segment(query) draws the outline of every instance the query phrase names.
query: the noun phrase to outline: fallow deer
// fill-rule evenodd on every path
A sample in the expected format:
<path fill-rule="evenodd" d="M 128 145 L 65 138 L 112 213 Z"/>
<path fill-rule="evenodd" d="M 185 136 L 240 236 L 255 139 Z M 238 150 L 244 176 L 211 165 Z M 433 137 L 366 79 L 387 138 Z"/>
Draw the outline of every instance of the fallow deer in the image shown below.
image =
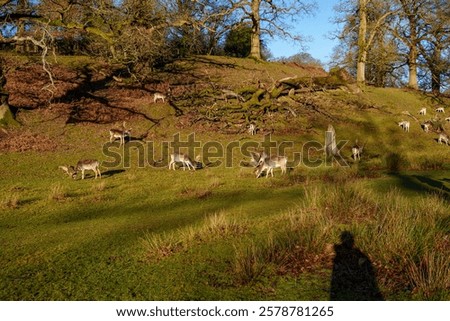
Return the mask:
<path fill-rule="evenodd" d="M 95 175 L 95 179 L 96 179 L 98 175 L 101 179 L 101 173 L 99 168 L 100 164 L 97 160 L 89 159 L 85 159 L 87 160 L 80 160 L 77 164 L 76 169 L 77 171 L 81 171 L 82 175 L 82 179 L 84 179 L 84 173 L 86 170 L 90 170 L 94 171 Z"/>

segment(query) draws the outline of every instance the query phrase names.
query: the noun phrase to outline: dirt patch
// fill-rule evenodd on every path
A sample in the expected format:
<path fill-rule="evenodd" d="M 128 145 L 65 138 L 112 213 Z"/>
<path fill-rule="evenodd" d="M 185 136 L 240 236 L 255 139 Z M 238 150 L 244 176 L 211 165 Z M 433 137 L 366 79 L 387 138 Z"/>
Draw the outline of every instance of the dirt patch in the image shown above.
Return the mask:
<path fill-rule="evenodd" d="M 34 133 L 29 130 L 16 130 L 6 133 L 8 134 L 3 133 L 0 137 L 0 152 L 15 152 L 36 151 L 41 152 L 48 151 L 52 151 L 57 149 L 59 145 L 55 140 L 45 135 L 37 133 Z"/>

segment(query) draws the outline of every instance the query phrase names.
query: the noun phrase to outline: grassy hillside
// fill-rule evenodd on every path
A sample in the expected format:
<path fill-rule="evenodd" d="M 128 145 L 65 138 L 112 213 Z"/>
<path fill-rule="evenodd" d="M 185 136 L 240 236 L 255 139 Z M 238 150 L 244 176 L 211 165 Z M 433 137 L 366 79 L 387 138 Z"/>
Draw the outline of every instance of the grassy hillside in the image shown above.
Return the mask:
<path fill-rule="evenodd" d="M 450 146 L 437 144 L 437 132 L 423 133 L 419 123 L 434 117 L 434 107 L 450 103 L 421 93 L 398 89 L 369 88 L 356 95 L 345 89 L 305 92 L 272 100 L 276 110 L 267 110 L 257 122 L 258 134 L 251 137 L 246 131 L 245 114 L 230 124 L 204 119 L 218 110 L 238 108 L 240 102 L 222 100 L 220 88 L 242 92 L 257 85 L 258 78 L 268 86 L 281 78 L 295 76 L 324 76 L 322 72 L 301 67 L 234 59 L 198 57 L 177 63 L 155 75 L 153 82 L 137 86 L 128 82 L 120 69 L 84 59 L 68 59 L 55 68 L 57 87 L 50 105 L 46 91 L 37 90 L 42 74 L 31 76 L 27 65 L 15 70 L 8 80 L 12 106 L 22 107 L 16 117 L 23 127 L 0 131 L 0 191 L 0 282 L 5 285 L 0 290 L 1 300 L 287 300 L 370 299 L 449 300 L 449 248 Z M 246 149 L 267 139 L 266 133 L 271 133 L 271 140 L 289 157 L 291 167 L 287 175 L 256 179 Z M 205 167 L 196 171 L 168 170 L 165 149 L 178 136 L 185 142 L 193 132 L 198 145 L 191 156 L 200 155 Z M 71 179 L 58 170 L 59 165 L 74 164 L 81 158 L 96 158 L 102 161 L 102 179 Z M 329 123 L 335 127 L 338 141 L 348 141 L 341 151 L 345 163 L 326 161 L 320 147 Z M 121 149 L 118 142 L 108 145 L 110 128 L 121 124 L 124 119 L 132 130 L 132 139 Z M 153 103 L 153 90 L 165 90 L 169 83 L 174 94 L 169 103 Z M 362 159 L 356 162 L 349 156 L 355 140 L 364 145 Z M 411 132 L 404 133 L 396 122 L 411 120 Z M 418 109 L 428 107 L 428 116 L 418 115 Z M 300 152 L 301 162 L 294 162 L 294 156 Z M 124 78 L 121 82 L 114 81 L 112 75 Z"/>

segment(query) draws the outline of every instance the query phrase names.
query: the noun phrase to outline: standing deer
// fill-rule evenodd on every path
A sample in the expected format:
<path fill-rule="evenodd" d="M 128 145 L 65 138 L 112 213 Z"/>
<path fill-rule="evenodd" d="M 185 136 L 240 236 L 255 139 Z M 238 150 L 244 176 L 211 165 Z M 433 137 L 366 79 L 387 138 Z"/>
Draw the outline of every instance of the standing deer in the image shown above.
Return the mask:
<path fill-rule="evenodd" d="M 126 129 L 125 122 L 123 122 L 122 129 L 115 129 L 117 128 L 110 129 L 109 134 L 110 132 L 110 143 L 111 143 L 118 138 L 120 141 L 120 146 L 124 144 L 125 137 L 130 137 L 131 135 L 131 127 L 130 129 Z"/>
<path fill-rule="evenodd" d="M 171 169 L 175 170 L 175 166 L 176 162 L 181 162 L 183 166 L 183 170 L 185 170 L 187 165 L 189 171 L 191 168 L 195 171 L 196 169 L 194 165 L 194 163 L 187 154 L 174 153 L 170 155 L 170 157 L 171 159 L 169 163 L 169 169 Z"/>
<path fill-rule="evenodd" d="M 250 135 L 255 135 L 256 133 L 256 126 L 254 124 L 250 124 L 249 127 L 248 131 Z"/>
<path fill-rule="evenodd" d="M 444 113 L 445 112 L 444 107 L 440 107 L 435 110 L 437 113 Z"/>
<path fill-rule="evenodd" d="M 446 145 L 450 145 L 450 141 L 449 136 L 447 133 L 443 132 L 439 134 L 438 141 L 439 144 L 442 144 L 443 141 Z"/>
<path fill-rule="evenodd" d="M 274 176 L 273 171 L 274 168 L 281 168 L 281 174 L 282 174 L 286 173 L 287 167 L 287 158 L 284 156 L 272 156 L 268 158 L 266 157 L 261 159 L 257 167 L 256 174 L 256 178 L 260 177 L 263 171 L 267 171 L 266 173 L 266 177 L 267 179 L 270 173 L 272 177 Z"/>
<path fill-rule="evenodd" d="M 402 121 L 398 123 L 398 126 L 402 127 L 405 132 L 409 132 L 410 124 L 410 122 L 408 121 Z"/>
<path fill-rule="evenodd" d="M 433 123 L 430 121 L 425 121 L 425 122 L 421 124 L 422 129 L 423 127 L 424 132 L 429 132 L 430 128 L 433 128 Z"/>
<path fill-rule="evenodd" d="M 420 115 L 426 115 L 427 111 L 428 110 L 424 107 L 425 108 L 422 108 L 419 112 Z"/>
<path fill-rule="evenodd" d="M 153 103 L 155 103 L 159 100 L 162 100 L 163 102 L 164 103 L 171 91 L 170 86 L 167 91 L 167 94 L 161 93 L 163 92 L 158 92 L 158 91 L 154 93 Z"/>
<path fill-rule="evenodd" d="M 88 160 L 80 160 L 77 164 L 76 169 L 77 171 L 81 171 L 82 175 L 82 179 L 84 179 L 84 174 L 85 170 L 90 170 L 94 171 L 95 175 L 95 178 L 96 180 L 98 175 L 101 179 L 101 173 L 99 167 L 100 165 L 98 161 L 96 160 L 86 159 Z M 78 172 L 75 172 L 75 176 L 77 173 Z"/>
<path fill-rule="evenodd" d="M 360 146 L 358 145 L 358 141 L 356 141 L 354 146 L 352 148 L 352 156 L 355 161 L 356 159 L 360 160 L 360 156 L 363 150 L 363 146 Z"/>

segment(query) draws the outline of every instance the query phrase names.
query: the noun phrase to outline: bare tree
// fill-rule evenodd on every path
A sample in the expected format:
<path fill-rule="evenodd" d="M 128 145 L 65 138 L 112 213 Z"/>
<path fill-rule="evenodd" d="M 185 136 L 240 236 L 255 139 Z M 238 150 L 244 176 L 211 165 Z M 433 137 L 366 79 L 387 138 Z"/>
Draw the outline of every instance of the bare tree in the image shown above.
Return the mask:
<path fill-rule="evenodd" d="M 361 85 L 366 83 L 366 71 L 367 55 L 376 35 L 386 29 L 385 19 L 397 12 L 396 8 L 392 8 L 391 4 L 387 1 L 371 0 L 358 0 L 358 15 L 359 19 L 358 28 L 358 47 L 357 70 L 357 82 Z M 372 14 L 376 12 L 379 14 Z M 370 16 L 373 19 L 369 19 Z"/>
<path fill-rule="evenodd" d="M 393 33 L 397 39 L 398 39 L 403 43 L 406 48 L 406 60 L 408 67 L 408 87 L 414 89 L 418 89 L 418 67 L 419 45 L 424 36 L 422 25 L 423 23 L 422 14 L 427 6 L 426 5 L 427 0 L 396 0 L 399 4 L 401 9 L 399 13 L 399 16 L 396 22 L 393 26 Z"/>
<path fill-rule="evenodd" d="M 428 9 L 424 15 L 426 35 L 424 40 L 419 42 L 420 58 L 429 73 L 429 81 L 431 90 L 436 93 L 440 93 L 446 80 L 450 78 L 450 5 L 447 0 L 430 0 Z"/>
<path fill-rule="evenodd" d="M 296 41 L 300 41 L 304 39 L 299 35 L 291 32 L 291 23 L 295 22 L 303 15 L 312 14 L 315 8 L 315 2 L 303 0 L 227 0 L 228 4 L 227 11 L 235 11 L 239 19 L 239 23 L 249 22 L 252 29 L 250 57 L 257 59 L 262 59 L 261 40 L 262 35 L 267 35 L 271 37 L 278 36 L 292 39 Z"/>

